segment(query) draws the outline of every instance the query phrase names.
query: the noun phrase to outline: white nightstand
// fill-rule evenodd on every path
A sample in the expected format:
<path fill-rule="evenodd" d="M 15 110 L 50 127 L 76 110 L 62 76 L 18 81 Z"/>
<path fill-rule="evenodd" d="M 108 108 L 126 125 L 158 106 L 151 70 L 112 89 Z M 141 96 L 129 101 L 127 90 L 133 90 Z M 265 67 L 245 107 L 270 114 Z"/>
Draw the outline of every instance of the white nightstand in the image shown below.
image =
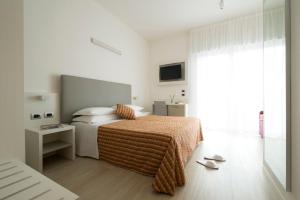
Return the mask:
<path fill-rule="evenodd" d="M 57 153 L 69 159 L 75 160 L 75 127 L 70 125 L 63 125 L 59 128 L 44 130 L 38 129 L 40 128 L 25 129 L 25 135 L 26 157 L 26 164 L 37 170 L 41 172 L 43 171 L 43 158 L 50 155 Z"/>

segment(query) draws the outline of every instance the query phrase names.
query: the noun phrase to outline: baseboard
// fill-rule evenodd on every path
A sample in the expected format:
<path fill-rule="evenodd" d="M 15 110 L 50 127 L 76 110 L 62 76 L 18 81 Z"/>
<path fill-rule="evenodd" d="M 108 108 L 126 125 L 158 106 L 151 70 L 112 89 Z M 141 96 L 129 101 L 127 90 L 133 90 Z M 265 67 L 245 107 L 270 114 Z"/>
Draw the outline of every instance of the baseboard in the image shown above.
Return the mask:
<path fill-rule="evenodd" d="M 264 163 L 264 167 L 263 167 L 265 172 L 267 175 L 267 176 L 276 190 L 278 194 L 282 200 L 296 200 L 293 196 L 291 192 L 286 192 L 282 185 L 279 182 L 269 167 L 266 163 Z"/>

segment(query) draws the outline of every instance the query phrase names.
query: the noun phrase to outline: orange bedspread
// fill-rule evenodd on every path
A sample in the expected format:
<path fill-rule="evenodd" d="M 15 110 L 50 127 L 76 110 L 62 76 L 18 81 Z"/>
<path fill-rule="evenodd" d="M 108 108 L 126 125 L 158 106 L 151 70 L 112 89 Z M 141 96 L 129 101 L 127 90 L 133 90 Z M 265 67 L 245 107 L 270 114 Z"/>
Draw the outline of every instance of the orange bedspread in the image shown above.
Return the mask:
<path fill-rule="evenodd" d="M 153 187 L 155 191 L 175 195 L 176 186 L 181 186 L 185 184 L 184 166 L 188 159 L 199 142 L 203 139 L 199 120 L 194 118 L 180 117 L 150 116 L 137 118 L 136 120 L 125 120 L 105 125 L 100 126 L 98 130 L 98 146 L 100 158 L 111 163 L 136 171 L 145 175 L 155 176 Z"/>

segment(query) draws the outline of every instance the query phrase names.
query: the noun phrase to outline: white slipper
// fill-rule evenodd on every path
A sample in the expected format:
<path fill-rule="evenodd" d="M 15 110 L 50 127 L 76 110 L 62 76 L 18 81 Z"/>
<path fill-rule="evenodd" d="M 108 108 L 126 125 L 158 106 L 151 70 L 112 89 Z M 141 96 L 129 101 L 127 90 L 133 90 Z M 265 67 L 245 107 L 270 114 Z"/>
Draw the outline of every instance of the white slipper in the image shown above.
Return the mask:
<path fill-rule="evenodd" d="M 211 157 L 204 157 L 205 160 L 212 160 L 220 162 L 225 162 L 226 161 L 222 156 L 215 154 L 217 155 L 215 155 Z"/>
<path fill-rule="evenodd" d="M 207 160 L 209 161 L 195 161 L 198 163 L 208 168 L 218 170 L 219 168 L 215 162 L 213 161 Z"/>

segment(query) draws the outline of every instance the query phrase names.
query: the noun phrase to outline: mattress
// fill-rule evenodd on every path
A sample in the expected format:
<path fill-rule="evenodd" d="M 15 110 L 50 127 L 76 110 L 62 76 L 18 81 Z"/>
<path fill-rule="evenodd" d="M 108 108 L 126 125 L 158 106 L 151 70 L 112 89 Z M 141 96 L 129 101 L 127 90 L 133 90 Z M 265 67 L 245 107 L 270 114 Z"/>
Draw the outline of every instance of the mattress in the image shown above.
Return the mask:
<path fill-rule="evenodd" d="M 154 180 L 152 185 L 155 191 L 173 195 L 177 186 L 183 186 L 185 182 L 184 166 L 199 142 L 203 139 L 200 122 L 197 118 L 179 117 L 153 116 L 147 116 L 145 117 L 140 117 L 135 120 L 124 120 L 117 122 L 99 126 L 98 133 L 98 140 L 100 159 L 104 160 L 113 164 L 141 173 L 145 175 L 154 176 Z"/>

